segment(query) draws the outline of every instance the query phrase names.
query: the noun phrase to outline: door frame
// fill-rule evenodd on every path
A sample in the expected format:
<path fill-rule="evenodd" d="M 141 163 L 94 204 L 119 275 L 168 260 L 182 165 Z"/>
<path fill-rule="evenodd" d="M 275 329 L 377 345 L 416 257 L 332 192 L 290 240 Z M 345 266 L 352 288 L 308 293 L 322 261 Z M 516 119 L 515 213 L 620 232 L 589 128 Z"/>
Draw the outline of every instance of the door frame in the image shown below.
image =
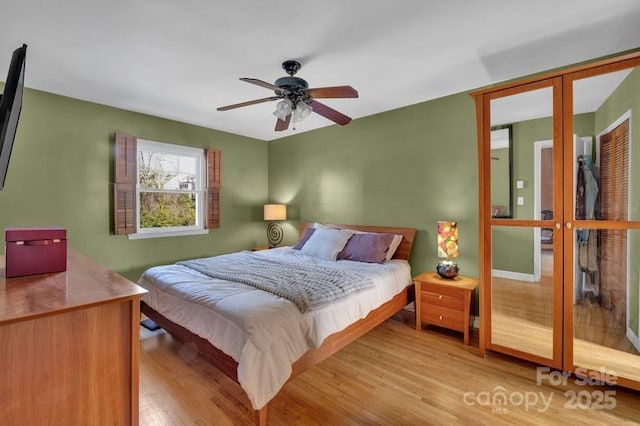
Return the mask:
<path fill-rule="evenodd" d="M 541 177 L 542 157 L 542 150 L 548 148 L 553 148 L 553 140 L 542 140 L 534 142 L 534 220 L 541 220 L 541 191 L 542 181 Z M 534 282 L 539 282 L 541 278 L 541 233 L 542 227 L 534 227 Z"/>

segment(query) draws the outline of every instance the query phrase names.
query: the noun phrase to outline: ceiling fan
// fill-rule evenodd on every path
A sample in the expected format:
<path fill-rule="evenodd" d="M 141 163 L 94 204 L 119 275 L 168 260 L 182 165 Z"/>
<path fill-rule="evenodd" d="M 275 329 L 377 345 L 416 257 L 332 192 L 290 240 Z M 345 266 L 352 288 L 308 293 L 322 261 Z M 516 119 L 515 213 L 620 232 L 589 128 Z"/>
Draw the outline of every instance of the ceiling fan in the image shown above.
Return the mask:
<path fill-rule="evenodd" d="M 345 125 L 350 122 L 351 118 L 317 101 L 316 98 L 358 98 L 358 92 L 350 86 L 341 86 L 314 88 L 309 88 L 308 84 L 304 79 L 294 76 L 302 65 L 294 60 L 288 60 L 282 63 L 282 67 L 288 75 L 277 79 L 273 85 L 262 80 L 251 78 L 240 78 L 240 80 L 260 86 L 275 91 L 275 96 L 249 101 L 217 108 L 218 112 L 275 100 L 280 100 L 277 105 L 274 114 L 277 118 L 275 131 L 283 131 L 287 129 L 293 116 L 294 123 L 306 118 L 312 111 L 340 125 Z"/>

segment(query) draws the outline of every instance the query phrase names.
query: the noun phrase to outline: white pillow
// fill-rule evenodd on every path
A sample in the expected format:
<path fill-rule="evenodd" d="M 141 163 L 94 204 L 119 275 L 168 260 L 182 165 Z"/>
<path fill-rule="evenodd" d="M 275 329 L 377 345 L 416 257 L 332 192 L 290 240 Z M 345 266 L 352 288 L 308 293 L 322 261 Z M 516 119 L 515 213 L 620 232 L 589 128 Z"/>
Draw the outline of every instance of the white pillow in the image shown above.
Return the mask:
<path fill-rule="evenodd" d="M 336 261 L 337 256 L 342 250 L 351 236 L 353 235 L 353 231 L 347 230 L 341 230 L 329 228 L 317 228 L 301 249 L 301 253 L 313 256 L 325 260 L 332 261 Z"/>
<path fill-rule="evenodd" d="M 394 237 L 387 251 L 385 259 L 386 261 L 390 261 L 401 243 L 403 236 L 394 234 Z"/>

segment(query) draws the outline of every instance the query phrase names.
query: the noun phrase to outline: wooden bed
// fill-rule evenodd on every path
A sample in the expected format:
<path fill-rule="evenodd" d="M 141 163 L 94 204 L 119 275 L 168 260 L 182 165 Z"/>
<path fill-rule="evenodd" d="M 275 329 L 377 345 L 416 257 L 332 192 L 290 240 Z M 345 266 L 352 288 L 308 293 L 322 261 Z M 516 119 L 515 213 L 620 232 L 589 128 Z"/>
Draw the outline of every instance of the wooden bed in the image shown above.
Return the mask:
<path fill-rule="evenodd" d="M 309 368 L 320 362 L 357 339 L 389 318 L 413 301 L 413 286 L 409 286 L 393 298 L 368 314 L 368 316 L 353 323 L 343 330 L 330 335 L 319 348 L 309 350 L 292 365 L 292 372 L 288 380 L 291 380 Z M 231 379 L 238 382 L 237 371 L 238 364 L 235 360 L 218 349 L 208 341 L 166 318 L 145 303 L 141 301 L 141 312 L 151 319 L 181 342 L 194 344 L 198 349 L 199 354 L 210 362 Z M 367 232 L 398 234 L 403 236 L 402 242 L 393 257 L 395 259 L 409 260 L 416 232 L 415 228 L 370 226 L 362 225 L 327 225 Z M 255 412 L 255 424 L 260 425 L 267 425 L 268 404 Z M 304 222 L 300 226 L 300 235 L 313 224 Z"/>

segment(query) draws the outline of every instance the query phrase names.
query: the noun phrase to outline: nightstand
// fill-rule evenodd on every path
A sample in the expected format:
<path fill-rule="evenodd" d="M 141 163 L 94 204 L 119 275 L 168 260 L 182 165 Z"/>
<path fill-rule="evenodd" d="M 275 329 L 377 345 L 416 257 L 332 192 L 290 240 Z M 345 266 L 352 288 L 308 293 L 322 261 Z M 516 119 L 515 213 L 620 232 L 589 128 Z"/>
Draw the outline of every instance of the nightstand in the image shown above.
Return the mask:
<path fill-rule="evenodd" d="M 414 278 L 415 286 L 415 298 L 416 330 L 420 331 L 424 322 L 464 333 L 464 343 L 469 345 L 469 322 L 471 302 L 478 280 L 460 276 L 453 279 L 443 279 L 435 271 L 421 274 Z"/>

